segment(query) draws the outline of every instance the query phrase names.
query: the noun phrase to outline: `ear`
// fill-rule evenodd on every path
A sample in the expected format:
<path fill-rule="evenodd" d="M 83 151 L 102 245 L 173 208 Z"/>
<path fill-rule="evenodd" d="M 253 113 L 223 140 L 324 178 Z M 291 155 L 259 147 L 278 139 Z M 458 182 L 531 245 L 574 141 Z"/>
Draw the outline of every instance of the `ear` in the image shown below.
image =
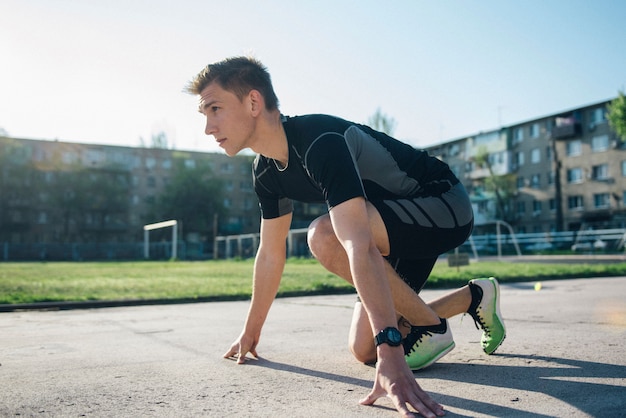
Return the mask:
<path fill-rule="evenodd" d="M 257 116 L 263 111 L 265 107 L 264 98 L 261 93 L 257 90 L 252 89 L 248 95 L 250 110 L 253 116 Z"/>

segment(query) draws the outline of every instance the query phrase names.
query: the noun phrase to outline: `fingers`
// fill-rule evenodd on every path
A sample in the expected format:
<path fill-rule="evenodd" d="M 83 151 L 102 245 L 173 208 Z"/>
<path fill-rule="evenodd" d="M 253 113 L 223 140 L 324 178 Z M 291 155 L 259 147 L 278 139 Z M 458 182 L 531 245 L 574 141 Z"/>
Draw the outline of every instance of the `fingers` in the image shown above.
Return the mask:
<path fill-rule="evenodd" d="M 381 394 L 377 394 L 375 390 L 372 390 L 367 396 L 358 402 L 362 405 L 370 405 L 374 404 L 376 400 L 380 397 L 384 395 L 384 392 L 381 396 Z"/>
<path fill-rule="evenodd" d="M 223 356 L 225 358 L 237 358 L 237 364 L 244 364 L 246 359 L 246 355 L 249 351 L 255 358 L 258 358 L 258 354 L 257 354 L 255 346 L 254 346 L 249 349 L 244 349 L 243 344 L 239 343 L 234 343 L 231 347 Z"/>
<path fill-rule="evenodd" d="M 444 407 L 436 402 L 425 392 L 421 389 L 417 383 L 413 380 L 414 385 L 409 386 L 408 391 L 397 391 L 392 388 L 388 393 L 378 382 L 375 382 L 374 387 L 370 393 L 358 402 L 362 405 L 372 405 L 381 397 L 386 396 L 390 398 L 399 414 L 404 417 L 414 417 L 414 413 L 408 408 L 408 404 L 423 416 L 429 418 L 434 418 L 445 415 Z"/>
<path fill-rule="evenodd" d="M 381 397 L 386 395 L 385 390 L 375 388 L 364 398 L 358 402 L 362 405 L 370 405 L 374 404 L 377 399 Z M 409 418 L 413 418 L 415 415 L 407 408 L 406 403 L 402 401 L 396 396 L 390 396 L 397 410 L 401 416 Z M 416 410 L 420 410 L 416 408 Z"/>
<path fill-rule="evenodd" d="M 236 342 L 232 344 L 230 348 L 223 356 L 225 358 L 231 358 L 233 357 L 240 352 L 240 347 L 241 345 L 237 342 Z"/>
<path fill-rule="evenodd" d="M 415 410 L 419 412 L 422 416 L 432 418 L 445 415 L 445 412 L 442 406 L 435 402 L 431 399 L 426 400 L 420 399 L 416 394 L 410 394 L 408 402 Z M 406 408 L 405 402 L 401 402 L 401 406 Z"/>

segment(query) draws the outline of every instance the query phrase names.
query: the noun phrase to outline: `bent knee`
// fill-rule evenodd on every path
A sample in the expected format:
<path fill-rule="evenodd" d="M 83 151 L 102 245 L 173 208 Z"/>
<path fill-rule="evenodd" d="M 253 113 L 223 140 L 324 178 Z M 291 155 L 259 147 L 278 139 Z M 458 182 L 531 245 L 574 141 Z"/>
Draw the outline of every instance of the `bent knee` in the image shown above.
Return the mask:
<path fill-rule="evenodd" d="M 357 361 L 366 364 L 371 364 L 377 362 L 377 355 L 375 347 L 367 348 L 362 346 L 358 346 L 350 345 L 350 350 Z"/>
<path fill-rule="evenodd" d="M 330 240 L 336 240 L 333 228 L 328 215 L 324 215 L 312 221 L 307 232 L 307 242 L 310 250 L 315 257 L 319 259 L 324 253 L 330 249 L 328 244 Z"/>

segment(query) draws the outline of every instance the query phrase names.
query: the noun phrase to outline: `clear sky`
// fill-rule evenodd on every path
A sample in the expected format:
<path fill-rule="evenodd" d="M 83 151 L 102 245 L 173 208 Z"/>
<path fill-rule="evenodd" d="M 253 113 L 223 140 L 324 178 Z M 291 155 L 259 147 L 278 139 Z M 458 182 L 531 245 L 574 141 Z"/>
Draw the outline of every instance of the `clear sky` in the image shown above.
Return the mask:
<path fill-rule="evenodd" d="M 197 99 L 182 92 L 184 85 L 207 64 L 231 56 L 253 54 L 269 68 L 284 114 L 328 113 L 363 123 L 379 108 L 397 122 L 395 136 L 415 146 L 426 146 L 616 97 L 626 87 L 626 1 L 618 0 L 402 0 L 379 1 L 361 0 L 249 0 L 0 0 L 0 127 L 13 137 L 136 146 L 162 130 L 176 149 L 218 151 L 211 137 L 205 136 L 202 116 L 197 113 Z"/>

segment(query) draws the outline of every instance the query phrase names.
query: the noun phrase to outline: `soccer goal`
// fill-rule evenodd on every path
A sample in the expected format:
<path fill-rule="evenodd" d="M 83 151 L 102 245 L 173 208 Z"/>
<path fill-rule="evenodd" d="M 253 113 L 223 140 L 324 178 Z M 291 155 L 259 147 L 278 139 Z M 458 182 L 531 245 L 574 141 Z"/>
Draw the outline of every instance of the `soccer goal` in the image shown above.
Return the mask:
<path fill-rule="evenodd" d="M 171 258 L 176 261 L 177 257 L 177 246 L 178 224 L 177 220 L 171 220 L 167 221 L 144 225 L 144 258 L 149 260 L 149 231 L 163 228 L 172 227 L 172 254 Z"/>

